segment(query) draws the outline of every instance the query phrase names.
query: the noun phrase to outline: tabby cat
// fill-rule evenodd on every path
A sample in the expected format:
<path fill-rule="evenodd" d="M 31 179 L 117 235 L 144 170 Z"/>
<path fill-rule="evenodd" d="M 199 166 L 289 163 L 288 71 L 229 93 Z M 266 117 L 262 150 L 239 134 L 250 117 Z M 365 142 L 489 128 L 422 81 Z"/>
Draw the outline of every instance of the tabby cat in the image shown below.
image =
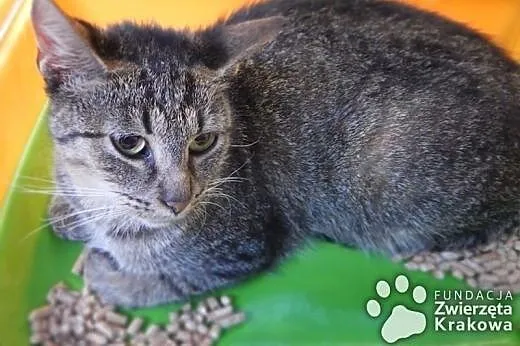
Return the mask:
<path fill-rule="evenodd" d="M 32 19 L 38 45 L 38 67 L 44 79 L 51 109 L 49 124 L 54 145 L 56 193 L 49 210 L 57 233 L 65 238 L 84 242 L 89 250 L 85 270 L 88 283 L 108 302 L 125 306 L 147 306 L 172 301 L 233 284 L 273 266 L 312 237 L 325 238 L 347 246 L 390 255 L 414 253 L 423 250 L 467 247 L 487 240 L 510 228 L 517 221 L 520 204 L 520 66 L 484 37 L 459 24 L 395 2 L 371 0 L 273 0 L 247 7 L 205 29 L 190 31 L 124 22 L 103 29 L 66 15 L 50 0 L 33 0 Z"/>

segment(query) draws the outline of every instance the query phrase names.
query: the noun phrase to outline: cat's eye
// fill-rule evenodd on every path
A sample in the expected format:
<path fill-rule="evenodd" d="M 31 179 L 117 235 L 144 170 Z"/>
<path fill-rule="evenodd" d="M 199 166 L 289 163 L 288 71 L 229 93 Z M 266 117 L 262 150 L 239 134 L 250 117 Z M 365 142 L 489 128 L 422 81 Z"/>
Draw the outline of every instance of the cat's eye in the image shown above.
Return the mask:
<path fill-rule="evenodd" d="M 205 133 L 199 135 L 192 140 L 189 145 L 189 150 L 194 154 L 200 154 L 207 151 L 212 148 L 215 143 L 217 138 L 216 134 L 212 133 Z"/>
<path fill-rule="evenodd" d="M 111 139 L 115 147 L 125 156 L 134 157 L 143 153 L 147 146 L 146 140 L 143 137 L 135 135 L 125 135 Z"/>

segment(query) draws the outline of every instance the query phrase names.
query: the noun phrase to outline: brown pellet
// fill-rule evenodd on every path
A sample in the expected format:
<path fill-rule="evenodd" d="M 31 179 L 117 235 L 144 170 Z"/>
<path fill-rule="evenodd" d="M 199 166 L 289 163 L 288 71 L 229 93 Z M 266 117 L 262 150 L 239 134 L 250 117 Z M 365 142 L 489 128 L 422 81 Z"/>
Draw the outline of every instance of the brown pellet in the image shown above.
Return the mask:
<path fill-rule="evenodd" d="M 61 303 L 68 305 L 73 305 L 77 299 L 77 297 L 73 295 L 70 291 L 66 291 L 66 290 L 61 289 L 59 290 L 58 290 L 55 296 L 56 300 Z"/>
<path fill-rule="evenodd" d="M 432 273 L 435 278 L 439 279 L 443 279 L 445 277 L 445 273 L 441 270 L 434 270 Z"/>
<path fill-rule="evenodd" d="M 71 272 L 76 275 L 80 276 L 82 275 L 85 261 L 87 252 L 86 250 L 83 250 L 75 262 L 72 268 Z"/>
<path fill-rule="evenodd" d="M 214 310 L 220 307 L 219 306 L 218 300 L 214 297 L 209 297 L 208 299 L 207 297 L 206 303 L 209 309 L 210 310 Z"/>
<path fill-rule="evenodd" d="M 183 330 L 178 330 L 176 334 L 175 333 L 175 338 L 180 341 L 182 342 L 186 342 L 191 340 L 191 333 L 187 331 Z"/>
<path fill-rule="evenodd" d="M 168 318 L 169 316 L 169 319 L 170 323 L 174 323 L 178 320 L 179 316 L 180 315 L 176 312 L 170 312 Z"/>
<path fill-rule="evenodd" d="M 425 262 L 427 263 L 422 263 L 419 265 L 419 269 L 424 272 L 428 272 L 434 270 L 435 266 L 431 263 Z"/>
<path fill-rule="evenodd" d="M 141 331 L 144 322 L 140 317 L 129 320 L 127 316 L 117 313 L 114 306 L 104 304 L 88 290 L 83 290 L 79 292 L 69 290 L 62 282 L 50 289 L 48 296 L 49 305 L 44 306 L 34 310 L 29 314 L 29 318 L 32 334 L 29 341 L 33 344 L 53 346 L 71 345 L 78 346 L 109 345 L 115 346 L 130 345 L 157 346 L 198 345 L 212 345 L 220 336 L 221 324 L 225 327 L 229 327 L 243 321 L 245 315 L 239 312 L 234 314 L 231 298 L 227 296 L 217 297 L 210 297 L 199 303 L 195 312 L 190 303 L 185 304 L 178 312 L 169 313 L 169 323 L 163 327 L 151 323 L 145 332 Z"/>
<path fill-rule="evenodd" d="M 52 307 L 48 305 L 47 305 L 32 311 L 29 316 L 29 320 L 31 321 L 40 320 L 48 316 L 52 313 Z"/>
<path fill-rule="evenodd" d="M 209 321 L 214 321 L 223 317 L 229 315 L 233 312 L 233 307 L 231 306 L 227 306 L 220 308 L 209 313 L 207 318 L 208 318 Z"/>
<path fill-rule="evenodd" d="M 203 323 L 205 318 L 204 316 L 198 313 L 194 315 L 194 321 L 195 321 L 200 324 L 201 323 Z"/>
<path fill-rule="evenodd" d="M 460 263 L 463 265 L 467 268 L 469 268 L 475 273 L 480 273 L 484 271 L 485 269 L 479 264 L 475 261 L 470 259 L 465 259 Z"/>
<path fill-rule="evenodd" d="M 101 321 L 98 321 L 95 325 L 95 329 L 109 339 L 112 339 L 114 335 L 114 332 L 110 325 L 105 322 Z"/>
<path fill-rule="evenodd" d="M 93 317 L 94 320 L 97 321 L 104 319 L 105 313 L 105 311 L 103 310 L 98 310 L 94 312 Z"/>
<path fill-rule="evenodd" d="M 85 340 L 93 343 L 97 345 L 102 345 L 107 343 L 107 339 L 101 334 L 96 332 L 90 332 L 85 335 Z"/>
<path fill-rule="evenodd" d="M 221 297 L 220 298 L 220 303 L 224 306 L 231 305 L 231 298 L 229 296 L 225 296 L 225 295 Z"/>
<path fill-rule="evenodd" d="M 134 335 L 138 333 L 142 326 L 144 321 L 140 318 L 134 318 L 130 324 L 127 329 L 127 333 L 130 335 Z"/>
<path fill-rule="evenodd" d="M 206 338 L 203 338 L 197 346 L 211 346 L 213 344 L 213 340 L 209 337 L 204 337 Z"/>
<path fill-rule="evenodd" d="M 49 339 L 50 339 L 50 335 L 46 333 L 38 333 L 34 334 L 30 337 L 30 341 L 28 341 L 32 344 L 39 344 L 44 342 Z"/>
<path fill-rule="evenodd" d="M 419 269 L 419 263 L 414 262 L 414 259 L 413 259 L 409 262 L 405 263 L 405 267 L 410 270 L 415 270 Z"/>
<path fill-rule="evenodd" d="M 124 326 L 126 323 L 128 319 L 126 316 L 122 315 L 112 311 L 106 311 L 105 313 L 105 317 L 106 321 L 112 324 L 119 326 Z"/>
<path fill-rule="evenodd" d="M 178 323 L 175 323 L 167 325 L 166 329 L 170 334 L 174 334 L 175 333 L 179 330 L 179 326 Z"/>
<path fill-rule="evenodd" d="M 208 333 L 209 337 L 214 340 L 216 340 L 220 337 L 221 331 L 221 327 L 217 324 L 213 324 L 215 325 L 212 325 Z"/>
<path fill-rule="evenodd" d="M 461 275 L 459 278 L 467 277 L 471 277 L 475 275 L 475 271 L 470 268 L 462 263 L 463 262 L 455 262 L 453 263 L 452 264 L 453 272 L 461 273 Z"/>
<path fill-rule="evenodd" d="M 196 329 L 197 325 L 194 320 L 188 320 L 184 323 L 184 327 L 189 331 L 192 331 Z"/>
<path fill-rule="evenodd" d="M 242 323 L 245 319 L 245 315 L 243 312 L 239 312 L 233 314 L 217 320 L 216 323 L 217 323 L 223 328 L 228 328 L 235 325 Z"/>
<path fill-rule="evenodd" d="M 500 260 L 493 260 L 491 261 L 483 262 L 482 264 L 485 269 L 489 271 L 499 268 L 503 265 L 503 262 Z"/>
<path fill-rule="evenodd" d="M 498 277 L 496 275 L 488 274 L 482 274 L 478 276 L 478 281 L 482 283 L 489 283 L 491 284 L 496 283 L 500 281 Z"/>
<path fill-rule="evenodd" d="M 36 319 L 32 321 L 31 325 L 31 329 L 36 332 L 40 332 L 48 330 L 49 326 L 47 321 L 43 319 Z"/>
<path fill-rule="evenodd" d="M 197 309 L 197 312 L 202 315 L 205 316 L 208 312 L 208 310 L 205 304 L 200 304 Z"/>
<path fill-rule="evenodd" d="M 154 324 L 150 324 L 152 325 L 149 325 L 147 329 L 146 328 L 145 336 L 150 337 L 156 335 L 160 330 L 159 326 Z"/>
<path fill-rule="evenodd" d="M 208 334 L 209 330 L 209 328 L 204 324 L 198 324 L 196 328 L 196 331 L 200 334 Z"/>
<path fill-rule="evenodd" d="M 509 275 L 507 279 L 508 283 L 512 284 L 515 283 L 520 282 L 520 271 L 517 271 Z"/>
<path fill-rule="evenodd" d="M 440 252 L 440 257 L 441 257 L 445 260 L 451 261 L 460 259 L 461 258 L 461 254 L 453 252 L 447 251 L 443 251 L 445 252 Z"/>

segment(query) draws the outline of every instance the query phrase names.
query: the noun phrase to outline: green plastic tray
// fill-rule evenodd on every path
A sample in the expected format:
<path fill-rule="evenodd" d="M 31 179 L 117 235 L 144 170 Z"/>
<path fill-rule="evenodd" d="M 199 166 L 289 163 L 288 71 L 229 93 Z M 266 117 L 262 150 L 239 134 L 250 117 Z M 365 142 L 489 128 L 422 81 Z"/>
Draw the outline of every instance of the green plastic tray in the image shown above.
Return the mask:
<path fill-rule="evenodd" d="M 385 345 L 380 333 L 385 318 L 389 316 L 394 305 L 402 303 L 426 314 L 427 327 L 424 333 L 396 343 L 410 345 L 520 345 L 519 328 L 512 332 L 439 332 L 434 330 L 432 319 L 434 308 L 432 291 L 436 289 L 469 289 L 463 283 L 453 278 L 437 280 L 426 274 L 417 272 L 406 272 L 403 266 L 385 259 L 334 245 L 318 242 L 297 254 L 273 272 L 265 274 L 226 291 L 235 298 L 237 306 L 248 314 L 248 322 L 226 332 L 221 340 L 221 345 Z M 29 326 L 26 317 L 31 310 L 45 303 L 45 296 L 50 287 L 61 280 L 76 288 L 81 287 L 81 281 L 69 272 L 82 247 L 78 244 L 58 239 L 48 227 L 32 232 L 43 224 L 46 216 L 47 196 L 24 193 L 15 187 L 27 182 L 33 183 L 25 177 L 50 178 L 51 148 L 46 125 L 46 116 L 44 111 L 38 121 L 26 149 L 4 207 L 0 212 L 0 346 L 20 346 L 28 344 Z M 367 300 L 376 297 L 375 284 L 383 278 L 392 284 L 395 277 L 404 272 L 410 280 L 410 286 L 423 285 L 429 296 L 424 304 L 414 305 L 409 293 L 403 294 L 394 291 L 387 299 L 379 298 L 383 309 L 380 318 L 372 318 L 365 311 Z M 147 320 L 159 323 L 166 322 L 168 312 L 178 306 L 169 305 L 155 308 L 124 311 L 132 316 L 144 316 Z M 520 305 L 517 298 L 514 307 L 514 327 L 520 327 Z"/>

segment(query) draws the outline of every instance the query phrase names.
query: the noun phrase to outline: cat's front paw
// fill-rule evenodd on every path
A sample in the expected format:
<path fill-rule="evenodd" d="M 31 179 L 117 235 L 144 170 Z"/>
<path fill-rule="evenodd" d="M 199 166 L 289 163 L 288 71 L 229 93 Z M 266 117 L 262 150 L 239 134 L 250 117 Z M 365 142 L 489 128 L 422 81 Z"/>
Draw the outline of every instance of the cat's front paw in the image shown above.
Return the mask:
<path fill-rule="evenodd" d="M 64 240 L 85 241 L 88 239 L 88 234 L 84 227 L 80 224 L 81 222 L 74 210 L 61 196 L 54 196 L 48 208 L 48 216 L 52 226 L 54 233 Z"/>
<path fill-rule="evenodd" d="M 117 263 L 106 253 L 93 249 L 88 254 L 85 262 L 84 275 L 86 282 L 90 289 L 97 293 L 104 303 L 125 307 L 139 307 L 153 305 L 166 301 L 175 300 L 176 297 L 166 292 L 159 277 L 154 275 L 137 275 L 123 272 L 117 268 Z"/>

